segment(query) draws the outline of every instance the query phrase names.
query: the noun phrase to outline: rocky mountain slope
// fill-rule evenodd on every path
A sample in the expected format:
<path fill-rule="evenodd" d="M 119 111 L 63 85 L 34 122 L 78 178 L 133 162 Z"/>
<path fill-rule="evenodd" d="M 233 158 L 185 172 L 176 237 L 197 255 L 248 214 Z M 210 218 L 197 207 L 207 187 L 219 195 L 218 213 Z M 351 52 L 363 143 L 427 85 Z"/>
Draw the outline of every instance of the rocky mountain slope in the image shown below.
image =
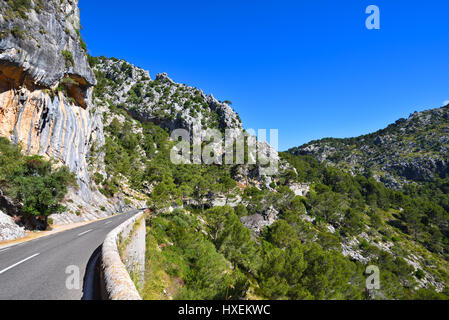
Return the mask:
<path fill-rule="evenodd" d="M 188 216 L 189 226 L 187 238 L 199 231 L 206 235 L 206 242 L 211 242 L 209 235 L 213 213 L 227 205 L 239 216 L 235 226 L 243 238 L 248 229 L 256 243 L 268 241 L 283 249 L 283 244 L 277 243 L 276 237 L 296 237 L 306 247 L 315 242 L 327 252 L 336 252 L 345 261 L 353 261 L 358 267 L 371 264 L 382 265 L 386 279 L 391 285 L 370 297 L 387 298 L 410 294 L 421 287 L 442 292 L 447 284 L 446 261 L 443 257 L 446 250 L 438 246 L 430 250 L 425 247 L 429 242 L 429 237 L 424 231 L 422 240 L 418 241 L 409 235 L 401 215 L 401 204 L 387 201 L 395 193 L 384 189 L 373 181 L 357 181 L 338 170 L 334 171 L 307 158 L 283 155 L 279 173 L 266 183 L 255 168 L 247 165 L 225 166 L 174 166 L 168 159 L 167 151 L 172 144 L 165 129 L 172 128 L 177 119 L 161 116 L 163 122 L 152 116 L 156 104 L 150 98 L 140 105 L 134 105 L 128 97 L 133 96 L 133 75 L 141 75 L 149 88 L 153 82 L 148 73 L 123 61 L 115 59 L 98 58 L 91 60 L 100 83 L 104 80 L 104 85 L 96 88 L 95 101 L 97 112 L 103 115 L 105 141 L 102 147 L 93 148 L 92 154 L 100 154 L 89 167 L 96 168 L 90 175 L 96 176 L 99 189 L 108 196 L 121 189 L 128 202 L 137 198 L 144 199 L 154 212 L 159 212 L 162 218 L 153 224 L 154 229 L 162 228 L 168 235 L 148 234 L 149 242 L 153 244 L 149 261 L 150 269 L 163 267 L 154 264 L 154 259 L 168 264 L 185 243 L 179 241 L 174 252 L 169 249 L 177 239 L 171 239 L 173 230 L 164 226 L 173 219 Z M 128 76 L 118 73 L 122 81 L 115 82 L 116 76 L 108 78 L 99 72 L 106 61 L 112 61 L 125 70 L 129 66 Z M 253 294 L 271 297 L 266 288 L 275 285 L 257 278 L 259 282 L 248 290 Z M 180 280 L 168 270 L 161 270 L 164 279 L 172 279 L 157 287 L 169 292 L 173 283 Z M 167 295 L 154 289 L 148 289 L 147 297 L 172 298 L 177 294 Z M 247 254 L 244 259 L 253 259 L 255 264 L 260 263 L 260 256 Z M 247 242 L 241 243 L 235 238 L 235 245 L 245 248 L 255 245 Z M 219 252 L 225 254 L 229 250 L 215 244 Z M 270 280 L 276 283 L 283 277 L 278 276 Z M 181 109 L 176 109 L 175 114 L 186 113 Z M 117 90 L 122 98 L 115 98 Z M 127 83 L 127 90 L 120 86 Z M 136 107 L 140 109 L 140 114 L 135 112 Z M 301 297 L 292 293 L 290 297 Z M 235 237 L 228 234 L 222 237 Z M 156 277 L 155 281 L 164 281 Z"/>
<path fill-rule="evenodd" d="M 125 61 L 114 58 L 98 57 L 90 57 L 90 61 L 99 84 L 94 88 L 94 101 L 96 113 L 102 114 L 102 123 L 105 128 L 111 125 L 114 118 L 122 125 L 126 124 L 132 128 L 131 132 L 140 139 L 143 131 L 142 124 L 152 123 L 170 133 L 173 129 L 185 129 L 192 134 L 197 133 L 203 136 L 206 129 L 217 129 L 223 132 L 227 129 L 233 129 L 243 133 L 242 123 L 239 116 L 228 104 L 220 102 L 211 95 L 207 96 L 202 90 L 183 84 L 176 83 L 165 74 L 157 74 L 155 80 L 151 79 L 149 72 L 133 65 Z M 245 179 L 249 177 L 258 183 L 271 184 L 271 178 L 267 175 L 262 174 L 259 166 L 241 165 L 235 170 L 241 173 L 240 179 Z M 277 161 L 279 157 L 276 150 L 272 149 L 266 142 L 258 141 L 258 147 Z M 106 143 L 100 134 L 93 147 L 99 152 L 100 158 L 94 162 L 102 164 L 102 149 Z M 142 165 L 149 155 L 138 146 L 140 157 L 139 161 Z M 110 130 L 105 130 L 105 136 L 111 137 Z M 105 175 L 105 171 L 98 167 L 100 174 Z M 223 150 L 218 148 L 216 152 L 222 154 Z"/>
<path fill-rule="evenodd" d="M 199 89 L 183 84 L 176 83 L 168 77 L 166 73 L 156 75 L 155 81 L 150 78 L 149 72 L 136 67 L 125 61 L 112 58 L 99 57 L 92 59 L 94 70 L 99 83 L 95 90 L 96 97 L 118 107 L 124 107 L 137 119 L 144 121 L 150 121 L 170 130 L 181 128 L 198 131 L 208 128 L 218 128 L 223 129 L 236 128 L 241 129 L 241 120 L 228 104 L 217 101 L 212 95 L 207 96 Z"/>
<path fill-rule="evenodd" d="M 371 174 L 378 180 L 393 188 L 401 188 L 405 183 L 431 181 L 437 177 L 444 178 L 449 172 L 449 105 L 445 107 L 412 114 L 408 119 L 401 119 L 384 129 L 374 133 L 354 138 L 344 139 L 334 139 L 330 138 L 311 142 L 297 148 L 289 149 L 290 153 L 298 155 L 312 155 L 321 162 L 333 165 L 356 174 Z"/>

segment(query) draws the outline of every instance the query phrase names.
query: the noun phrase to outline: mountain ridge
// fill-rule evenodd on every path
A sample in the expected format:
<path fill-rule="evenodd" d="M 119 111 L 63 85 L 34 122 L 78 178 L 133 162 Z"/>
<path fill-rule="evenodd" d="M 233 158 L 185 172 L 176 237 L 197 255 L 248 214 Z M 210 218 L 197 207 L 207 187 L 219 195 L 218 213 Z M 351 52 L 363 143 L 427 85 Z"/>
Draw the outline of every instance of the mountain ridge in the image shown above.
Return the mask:
<path fill-rule="evenodd" d="M 375 178 L 390 187 L 399 188 L 411 182 L 426 182 L 438 177 L 443 178 L 449 171 L 447 159 L 449 144 L 449 129 L 447 123 L 449 116 L 449 106 L 445 106 L 411 114 L 408 119 L 402 118 L 384 128 L 372 133 L 351 138 L 326 138 L 312 141 L 301 146 L 289 149 L 287 152 L 298 155 L 311 155 L 315 157 L 321 162 L 336 166 L 349 171 L 353 174 L 373 174 Z"/>

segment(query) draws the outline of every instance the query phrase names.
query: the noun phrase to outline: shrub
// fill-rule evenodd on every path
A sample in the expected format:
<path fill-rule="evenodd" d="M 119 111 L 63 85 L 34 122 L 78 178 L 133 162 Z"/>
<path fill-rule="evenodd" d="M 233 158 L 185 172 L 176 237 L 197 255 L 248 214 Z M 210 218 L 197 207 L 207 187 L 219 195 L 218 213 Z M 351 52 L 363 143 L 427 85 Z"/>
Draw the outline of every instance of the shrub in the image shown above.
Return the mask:
<path fill-rule="evenodd" d="M 62 54 L 65 59 L 66 67 L 69 68 L 70 66 L 74 66 L 75 64 L 73 56 L 71 52 L 67 50 L 63 50 L 62 53 Z"/>
<path fill-rule="evenodd" d="M 25 31 L 17 27 L 15 27 L 11 30 L 11 34 L 15 37 L 19 39 L 22 39 L 22 41 L 25 37 Z"/>
<path fill-rule="evenodd" d="M 28 19 L 27 12 L 32 8 L 32 4 L 31 0 L 7 0 L 7 3 L 9 6 L 7 14 L 8 17 L 19 17 L 23 19 Z"/>
<path fill-rule="evenodd" d="M 415 272 L 416 279 L 417 278 L 421 280 L 425 277 L 425 274 L 423 270 L 419 269 Z"/>
<path fill-rule="evenodd" d="M 102 184 L 104 180 L 104 176 L 100 173 L 96 172 L 94 175 L 94 180 L 97 185 L 101 185 Z"/>
<path fill-rule="evenodd" d="M 97 64 L 99 63 L 99 58 L 91 56 L 92 55 L 87 55 L 88 59 L 88 62 L 91 68 L 92 68 Z"/>
<path fill-rule="evenodd" d="M 360 246 L 360 249 L 364 250 L 368 249 L 370 245 L 369 244 L 367 240 L 365 239 L 363 239 L 360 243 L 359 248 Z"/>
<path fill-rule="evenodd" d="M 23 156 L 19 147 L 10 144 L 8 140 L 4 138 L 0 138 L 0 187 L 17 203 L 21 203 L 21 211 L 23 215 L 30 217 L 47 217 L 52 214 L 62 212 L 66 209 L 60 203 L 66 194 L 69 186 L 76 186 L 76 180 L 74 174 L 71 173 L 67 167 L 63 167 L 56 169 L 52 169 L 52 163 L 43 159 L 41 156 Z"/>

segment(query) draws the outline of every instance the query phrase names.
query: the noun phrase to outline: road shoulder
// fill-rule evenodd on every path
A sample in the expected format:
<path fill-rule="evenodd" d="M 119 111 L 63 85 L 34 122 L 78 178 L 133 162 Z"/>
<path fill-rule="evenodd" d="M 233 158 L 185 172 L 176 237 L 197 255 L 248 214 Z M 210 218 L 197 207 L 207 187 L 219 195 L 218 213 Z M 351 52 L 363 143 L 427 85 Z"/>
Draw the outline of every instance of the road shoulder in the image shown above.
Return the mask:
<path fill-rule="evenodd" d="M 26 236 L 18 239 L 0 242 L 0 249 L 4 249 L 15 245 L 28 242 L 37 239 L 45 237 L 73 229 L 87 225 L 96 222 L 109 219 L 118 215 L 117 214 L 111 216 L 94 220 L 83 222 L 74 223 L 65 225 L 59 225 L 51 226 L 52 230 L 44 231 L 26 231 Z"/>

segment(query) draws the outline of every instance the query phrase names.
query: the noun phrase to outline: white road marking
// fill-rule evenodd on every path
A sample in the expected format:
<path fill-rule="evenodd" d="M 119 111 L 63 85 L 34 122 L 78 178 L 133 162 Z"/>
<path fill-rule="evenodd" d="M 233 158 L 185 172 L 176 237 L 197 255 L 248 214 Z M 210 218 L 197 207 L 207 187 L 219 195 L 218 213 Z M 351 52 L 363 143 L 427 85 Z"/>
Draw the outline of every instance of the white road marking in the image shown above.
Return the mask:
<path fill-rule="evenodd" d="M 0 271 L 0 275 L 9 270 L 29 260 L 39 255 L 41 253 L 36 253 L 38 254 L 35 254 L 16 263 L 7 268 L 4 269 Z"/>
<path fill-rule="evenodd" d="M 77 235 L 80 236 L 81 236 L 88 233 L 89 232 L 93 230 L 94 229 L 90 229 L 86 231 L 79 234 Z"/>
<path fill-rule="evenodd" d="M 106 225 L 112 223 L 112 221 L 109 221 L 104 224 Z"/>
<path fill-rule="evenodd" d="M 9 247 L 8 248 L 2 249 L 1 248 L 0 253 L 8 250 L 12 248 Z"/>

